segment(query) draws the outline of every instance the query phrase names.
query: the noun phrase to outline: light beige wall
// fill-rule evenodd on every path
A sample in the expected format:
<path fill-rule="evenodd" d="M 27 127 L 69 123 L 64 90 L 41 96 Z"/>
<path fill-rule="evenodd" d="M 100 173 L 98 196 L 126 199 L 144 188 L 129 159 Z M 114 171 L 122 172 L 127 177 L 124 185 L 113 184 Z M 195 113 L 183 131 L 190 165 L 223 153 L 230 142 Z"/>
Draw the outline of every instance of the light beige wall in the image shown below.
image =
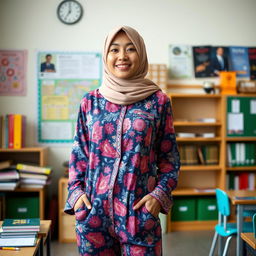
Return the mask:
<path fill-rule="evenodd" d="M 255 13 L 256 7 L 256 0 L 217 0 L 213 1 L 207 0 L 131 0 L 79 0 L 84 8 L 84 17 L 77 25 L 69 26 L 62 24 L 56 16 L 56 9 L 61 0 L 0 0 L 0 49 L 28 49 L 27 95 L 22 97 L 0 97 L 0 114 L 19 112 L 28 117 L 27 146 L 37 145 L 36 133 L 37 125 L 37 94 L 36 71 L 36 50 L 97 51 L 101 51 L 104 38 L 108 31 L 115 26 L 124 24 L 135 27 L 144 37 L 148 52 L 149 62 L 154 63 L 168 63 L 168 45 L 172 43 L 182 43 L 194 45 L 199 44 L 256 46 L 256 35 L 255 31 L 256 17 Z M 62 145 L 50 144 L 49 165 L 54 167 L 54 179 L 51 188 L 52 193 L 57 193 L 56 181 L 62 173 L 62 163 L 69 158 L 70 149 L 71 145 Z"/>

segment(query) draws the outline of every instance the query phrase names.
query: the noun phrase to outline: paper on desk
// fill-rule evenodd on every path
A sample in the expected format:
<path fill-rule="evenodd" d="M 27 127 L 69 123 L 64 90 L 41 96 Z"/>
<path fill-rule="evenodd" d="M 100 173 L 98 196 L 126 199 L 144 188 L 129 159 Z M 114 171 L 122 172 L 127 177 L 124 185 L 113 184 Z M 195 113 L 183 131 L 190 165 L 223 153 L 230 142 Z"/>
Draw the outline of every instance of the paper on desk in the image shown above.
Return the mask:
<path fill-rule="evenodd" d="M 34 237 L 32 238 L 0 238 L 0 247 L 24 247 L 35 246 L 36 240 L 36 238 Z"/>

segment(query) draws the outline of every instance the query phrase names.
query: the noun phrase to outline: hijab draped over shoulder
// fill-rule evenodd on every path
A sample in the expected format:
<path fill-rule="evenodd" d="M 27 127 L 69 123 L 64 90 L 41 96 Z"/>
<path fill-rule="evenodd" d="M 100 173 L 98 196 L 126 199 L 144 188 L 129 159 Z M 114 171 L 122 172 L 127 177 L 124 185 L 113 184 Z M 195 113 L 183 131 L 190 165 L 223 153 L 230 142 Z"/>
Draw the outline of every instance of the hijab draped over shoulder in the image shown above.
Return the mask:
<path fill-rule="evenodd" d="M 128 105 L 142 100 L 146 98 L 154 93 L 160 89 L 154 82 L 148 79 L 144 79 L 148 71 L 148 63 L 146 50 L 143 38 L 139 34 L 137 31 L 130 27 L 126 26 L 121 26 L 112 30 L 108 35 L 105 40 L 103 55 L 104 71 L 103 78 L 103 82 L 99 90 L 102 95 L 109 101 L 116 104 L 124 105 Z M 137 51 L 139 57 L 140 65 L 137 71 L 134 76 L 127 79 L 121 79 L 116 77 L 108 70 L 107 63 L 107 55 L 111 44 L 114 38 L 119 31 L 124 31 L 128 37 L 134 45 Z"/>

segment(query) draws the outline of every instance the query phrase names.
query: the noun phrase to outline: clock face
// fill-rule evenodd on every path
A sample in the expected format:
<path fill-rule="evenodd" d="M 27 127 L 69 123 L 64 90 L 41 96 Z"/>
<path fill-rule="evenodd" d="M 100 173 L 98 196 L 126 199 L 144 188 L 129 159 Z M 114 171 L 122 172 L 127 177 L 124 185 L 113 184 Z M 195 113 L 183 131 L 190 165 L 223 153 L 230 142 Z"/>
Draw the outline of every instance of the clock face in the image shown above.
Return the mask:
<path fill-rule="evenodd" d="M 67 24 L 74 24 L 78 22 L 81 18 L 83 14 L 83 9 L 80 3 L 74 0 L 63 0 L 59 5 L 57 11 L 58 18 L 64 23 Z"/>

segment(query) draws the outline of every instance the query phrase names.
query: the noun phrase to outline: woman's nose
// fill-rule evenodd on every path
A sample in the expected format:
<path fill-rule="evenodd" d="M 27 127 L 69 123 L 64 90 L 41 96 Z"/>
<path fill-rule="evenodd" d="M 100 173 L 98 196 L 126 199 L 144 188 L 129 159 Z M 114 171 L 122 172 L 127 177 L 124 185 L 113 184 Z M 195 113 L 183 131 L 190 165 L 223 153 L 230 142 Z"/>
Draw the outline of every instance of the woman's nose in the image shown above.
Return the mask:
<path fill-rule="evenodd" d="M 127 59 L 127 54 L 125 50 L 123 50 L 119 52 L 119 56 L 118 56 L 120 60 L 125 59 Z"/>

